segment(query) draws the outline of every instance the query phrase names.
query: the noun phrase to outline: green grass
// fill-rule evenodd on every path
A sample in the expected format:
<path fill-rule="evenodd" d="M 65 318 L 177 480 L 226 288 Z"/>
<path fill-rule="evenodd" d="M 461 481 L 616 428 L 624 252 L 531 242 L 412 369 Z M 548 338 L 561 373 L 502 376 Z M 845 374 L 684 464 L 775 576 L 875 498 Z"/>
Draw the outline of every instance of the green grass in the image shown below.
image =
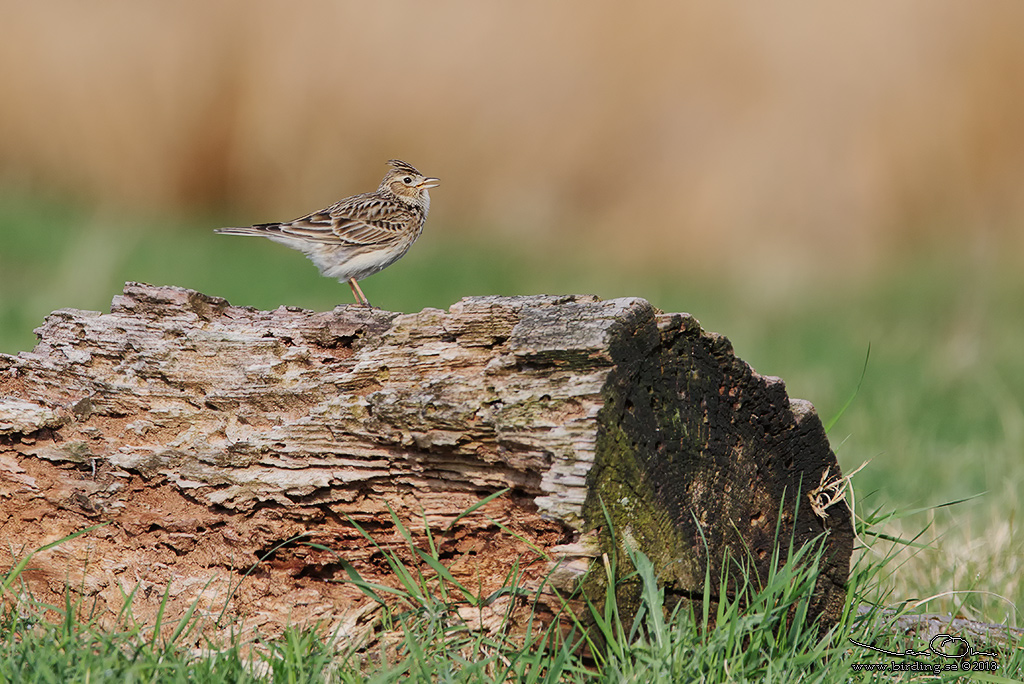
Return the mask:
<path fill-rule="evenodd" d="M 613 259 L 546 247 L 542 251 L 487 242 L 481 234 L 468 243 L 429 229 L 419 244 L 399 263 L 363 284 L 371 302 L 386 309 L 415 311 L 428 306 L 444 308 L 467 295 L 592 292 L 605 297 L 642 296 L 664 310 L 692 312 L 706 328 L 728 335 L 740 356 L 760 372 L 785 378 L 791 396 L 812 400 L 825 420 L 840 410 L 857 384 L 869 343 L 872 355 L 859 394 L 829 434 L 845 472 L 871 461 L 854 479 L 863 510 L 901 510 L 909 513 L 877 520 L 877 532 L 909 539 L 925 529 L 922 548 L 876 544 L 869 560 L 888 559 L 873 575 L 878 591 L 927 612 L 952 612 L 990 621 L 1024 625 L 1024 592 L 1018 498 L 1024 484 L 1024 322 L 1024 267 L 1009 259 L 937 251 L 892 263 L 872 276 L 779 296 L 769 288 L 682 268 L 657 270 L 620 266 Z M 0 352 L 13 353 L 33 347 L 32 331 L 52 309 L 67 307 L 105 310 L 126 279 L 190 287 L 242 305 L 272 308 L 285 304 L 323 310 L 352 301 L 346 287 L 320 277 L 302 256 L 270 242 L 214 235 L 209 229 L 233 222 L 220 216 L 178 222 L 140 216 L 118 222 L 73 207 L 33 198 L 0 195 Z M 969 500 L 950 508 L 939 505 L 961 499 Z"/>
<path fill-rule="evenodd" d="M 641 552 L 629 551 L 628 566 L 636 570 L 620 581 L 640 582 L 640 607 L 634 617 L 623 616 L 614 597 L 615 557 L 597 564 L 593 571 L 606 573 L 609 587 L 603 599 L 588 600 L 581 619 L 566 610 L 562 629 L 534 621 L 532 609 L 543 594 L 553 596 L 550 587 L 525 590 L 513 566 L 500 590 L 484 595 L 458 582 L 449 572 L 432 541 L 430 530 L 418 542 L 399 518 L 391 514 L 411 553 L 377 546 L 398 586 L 386 586 L 366 581 L 339 555 L 352 583 L 379 606 L 374 629 L 367 639 L 343 641 L 323 629 L 287 630 L 279 639 L 229 637 L 219 642 L 204 640 L 196 647 L 199 620 L 193 611 L 165 625 L 143 626 L 133 620 L 129 594 L 115 626 L 98 627 L 82 600 L 49 607 L 34 602 L 19 577 L 29 558 L 7 572 L 2 583 L 7 600 L 0 612 L 0 681 L 29 683 L 180 682 L 203 683 L 256 682 L 742 682 L 746 681 L 805 682 L 887 681 L 855 669 L 866 663 L 887 663 L 894 660 L 851 643 L 850 639 L 899 653 L 928 646 L 898 635 L 875 608 L 891 603 L 882 578 L 893 556 L 862 554 L 854 567 L 841 620 L 825 632 L 808 618 L 809 597 L 818 578 L 822 547 L 812 543 L 798 549 L 779 545 L 771 574 L 762 581 L 748 572 L 742 558 L 724 565 L 721 577 L 705 576 L 704 593 L 690 602 L 669 602 L 657 582 L 652 564 Z M 1009 682 L 1024 677 L 1024 644 L 997 646 L 974 644 L 979 650 L 997 650 L 998 672 L 984 681 Z M 858 520 L 858 535 L 877 546 L 877 517 Z M 473 620 L 494 605 L 501 619 L 496 627 L 480 629 Z M 516 605 L 528 612 L 517 616 L 526 631 L 511 628 Z M 942 661 L 931 655 L 916 659 L 931 666 Z M 957 672 L 941 674 L 938 681 L 957 681 Z"/>

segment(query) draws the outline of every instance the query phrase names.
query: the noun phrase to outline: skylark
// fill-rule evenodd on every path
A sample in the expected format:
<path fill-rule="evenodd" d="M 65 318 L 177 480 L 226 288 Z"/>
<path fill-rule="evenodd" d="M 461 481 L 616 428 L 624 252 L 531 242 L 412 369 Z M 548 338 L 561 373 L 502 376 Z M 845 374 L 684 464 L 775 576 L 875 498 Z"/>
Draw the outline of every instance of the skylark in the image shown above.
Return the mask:
<path fill-rule="evenodd" d="M 430 207 L 429 188 L 439 185 L 439 179 L 424 176 L 407 162 L 391 159 L 388 163 L 392 168 L 384 177 L 376 191 L 342 199 L 325 209 L 288 222 L 259 224 L 246 227 L 229 227 L 217 229 L 216 233 L 263 236 L 302 252 L 316 265 L 322 275 L 348 282 L 358 305 L 371 306 L 357 282 L 384 269 L 402 257 L 420 236 Z"/>

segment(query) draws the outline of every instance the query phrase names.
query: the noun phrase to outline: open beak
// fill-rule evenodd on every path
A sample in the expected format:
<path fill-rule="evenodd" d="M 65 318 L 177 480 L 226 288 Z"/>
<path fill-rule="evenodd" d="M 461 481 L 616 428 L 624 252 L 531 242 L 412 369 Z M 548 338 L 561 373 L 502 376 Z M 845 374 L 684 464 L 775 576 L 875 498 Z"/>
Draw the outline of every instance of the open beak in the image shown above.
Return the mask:
<path fill-rule="evenodd" d="M 437 178 L 428 177 L 415 186 L 419 189 L 426 189 L 438 186 L 441 180 Z"/>

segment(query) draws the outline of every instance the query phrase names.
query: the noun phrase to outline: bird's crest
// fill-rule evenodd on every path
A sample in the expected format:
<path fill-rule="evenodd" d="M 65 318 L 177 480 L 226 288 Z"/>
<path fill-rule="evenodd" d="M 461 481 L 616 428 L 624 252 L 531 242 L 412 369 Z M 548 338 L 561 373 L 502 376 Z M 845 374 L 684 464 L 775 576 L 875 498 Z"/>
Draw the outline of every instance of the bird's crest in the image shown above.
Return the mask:
<path fill-rule="evenodd" d="M 421 176 L 420 172 L 411 165 L 406 162 L 397 159 L 393 159 L 386 162 L 392 167 L 401 172 L 409 173 Z"/>

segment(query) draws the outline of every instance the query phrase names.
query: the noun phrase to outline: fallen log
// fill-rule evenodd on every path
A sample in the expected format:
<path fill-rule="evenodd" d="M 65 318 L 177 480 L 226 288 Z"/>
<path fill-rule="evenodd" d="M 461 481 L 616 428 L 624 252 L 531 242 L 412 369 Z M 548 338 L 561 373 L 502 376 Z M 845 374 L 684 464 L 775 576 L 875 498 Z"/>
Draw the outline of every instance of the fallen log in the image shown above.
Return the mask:
<path fill-rule="evenodd" d="M 470 586 L 497 589 L 515 564 L 525 584 L 571 590 L 602 557 L 618 557 L 620 574 L 627 572 L 626 545 L 649 555 L 664 586 L 678 598 L 702 596 L 707 568 L 716 587 L 724 557 L 749 559 L 758 575 L 767 576 L 777 541 L 799 547 L 823 535 L 826 552 L 810 611 L 827 626 L 840 618 L 854 537 L 847 507 L 837 503 L 839 468 L 811 404 L 788 398 L 782 380 L 759 375 L 734 355 L 728 339 L 705 331 L 687 314 L 662 314 L 641 298 L 602 301 L 592 296 L 471 297 L 442 310 L 403 314 L 349 305 L 319 313 L 290 307 L 264 312 L 190 290 L 128 283 L 107 314 L 63 308 L 46 317 L 34 351 L 0 357 L 0 531 L 0 567 L 11 567 L 15 557 L 100 521 L 108 525 L 38 555 L 24 576 L 28 592 L 58 606 L 68 585 L 99 615 L 115 616 L 132 590 L 136 620 L 153 622 L 169 585 L 164 620 L 196 603 L 209 614 L 224 614 L 271 635 L 287 624 L 354 624 L 369 600 L 346 580 L 343 559 L 370 581 L 393 583 L 381 559 L 382 549 L 404 548 L 403 525 L 422 543 L 427 528 L 453 575 Z M 463 518 L 461 513 L 502 489 L 508 491 Z M 367 542 L 355 522 L 381 545 Z"/>

